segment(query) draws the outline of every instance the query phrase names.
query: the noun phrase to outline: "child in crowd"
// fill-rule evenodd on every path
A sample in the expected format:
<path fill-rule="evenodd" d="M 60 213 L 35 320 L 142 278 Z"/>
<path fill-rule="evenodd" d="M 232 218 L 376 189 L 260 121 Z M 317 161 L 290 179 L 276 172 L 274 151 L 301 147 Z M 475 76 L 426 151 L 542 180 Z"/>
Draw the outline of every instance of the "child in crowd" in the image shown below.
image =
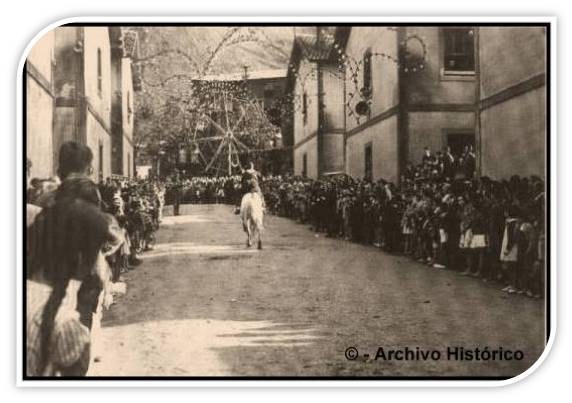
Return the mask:
<path fill-rule="evenodd" d="M 521 273 L 517 264 L 518 260 L 520 231 L 520 223 L 519 214 L 517 206 L 511 206 L 506 213 L 505 227 L 504 232 L 500 257 L 503 266 L 503 270 L 508 283 L 502 290 L 511 294 L 514 293 L 522 293 L 521 286 L 520 288 L 522 282 Z"/>

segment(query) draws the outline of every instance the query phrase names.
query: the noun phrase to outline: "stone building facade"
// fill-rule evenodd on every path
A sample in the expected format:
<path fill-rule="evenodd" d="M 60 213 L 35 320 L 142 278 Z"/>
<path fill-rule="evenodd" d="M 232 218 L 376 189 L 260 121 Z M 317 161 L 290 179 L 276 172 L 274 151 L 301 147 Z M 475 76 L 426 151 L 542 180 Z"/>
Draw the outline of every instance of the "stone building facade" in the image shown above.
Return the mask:
<path fill-rule="evenodd" d="M 545 27 L 480 27 L 479 32 L 479 51 L 478 55 L 480 68 L 479 115 L 481 150 L 481 174 L 493 177 L 508 177 L 515 174 L 545 177 L 546 167 L 546 148 L 547 118 L 546 107 L 547 89 L 546 82 L 547 60 L 547 33 Z"/>
<path fill-rule="evenodd" d="M 345 88 L 347 103 L 345 145 L 346 150 L 345 169 L 350 176 L 374 179 L 384 178 L 396 182 L 399 173 L 398 168 L 400 141 L 398 133 L 400 124 L 399 120 L 400 96 L 399 85 L 400 79 L 398 66 L 388 58 L 377 55 L 386 54 L 398 57 L 398 34 L 396 30 L 374 27 L 356 27 L 338 32 L 337 40 L 348 57 L 356 61 L 360 67 L 346 70 L 346 84 Z M 368 106 L 367 113 L 360 115 L 356 112 L 359 102 L 366 102 Z"/>
<path fill-rule="evenodd" d="M 303 41 L 296 39 L 292 55 L 297 80 L 307 76 L 302 85 L 296 81 L 292 88 L 295 99 L 303 98 L 303 107 L 298 109 L 294 121 L 294 159 L 295 173 L 314 177 L 329 173 L 324 167 L 333 166 L 352 176 L 398 182 L 406 165 L 420 163 L 425 147 L 435 152 L 449 147 L 454 155 L 460 156 L 466 147 L 473 147 L 478 157 L 477 168 L 479 174 L 502 178 L 513 175 L 544 175 L 546 127 L 546 33 L 543 27 L 402 26 L 396 27 L 368 26 L 336 27 L 333 43 L 323 42 L 327 48 L 322 60 L 313 60 L 303 54 Z M 329 123 L 325 118 L 331 114 L 344 116 L 337 123 L 334 131 L 342 133 L 341 142 L 334 147 L 320 147 L 318 129 Z M 344 76 L 325 90 L 318 88 L 319 78 L 328 67 L 338 65 L 344 60 Z M 336 85 L 344 91 L 341 97 L 332 90 Z"/>
<path fill-rule="evenodd" d="M 396 183 L 406 164 L 420 162 L 425 147 L 436 152 L 450 145 L 454 154 L 460 154 L 467 145 L 475 146 L 476 86 L 476 75 L 473 55 L 475 30 L 470 27 L 409 27 L 357 27 L 339 30 L 337 39 L 346 54 L 358 63 L 357 84 L 352 86 L 349 75 L 353 72 L 346 70 L 346 97 L 350 92 L 359 93 L 347 106 L 346 145 L 346 172 L 353 176 L 370 178 L 375 180 L 383 178 Z M 366 114 L 358 115 L 355 109 L 358 102 L 365 102 L 368 106 Z M 456 46 L 463 51 L 455 55 L 452 49 Z"/>
<path fill-rule="evenodd" d="M 55 31 L 50 31 L 35 44 L 28 55 L 25 67 L 26 103 L 26 156 L 31 164 L 29 178 L 47 178 L 55 175 L 55 163 L 53 155 L 54 140 L 53 121 L 55 99 L 54 90 L 54 67 Z"/>
<path fill-rule="evenodd" d="M 134 91 L 133 68 L 132 60 L 137 49 L 134 42 L 133 33 L 127 31 L 120 27 L 109 27 L 111 51 L 111 89 L 112 93 L 111 106 L 112 158 L 112 174 L 131 178 L 135 174 L 134 142 L 133 138 L 134 122 Z"/>
<path fill-rule="evenodd" d="M 344 105 L 344 80 L 333 47 L 334 37 L 325 31 L 316 36 L 310 35 L 299 36 L 295 39 L 291 56 L 288 83 L 288 89 L 293 92 L 293 137 L 292 141 L 294 174 L 315 178 L 324 175 L 344 173 L 344 128 L 345 124 Z"/>
<path fill-rule="evenodd" d="M 112 51 L 109 27 L 62 26 L 52 30 L 39 40 L 28 56 L 26 65 L 27 73 L 27 156 L 32 164 L 31 176 L 40 177 L 56 176 L 57 170 L 58 150 L 63 142 L 73 140 L 89 146 L 93 153 L 93 180 L 100 181 L 114 173 L 126 174 L 133 173 L 133 169 L 128 169 L 128 161 L 133 155 L 132 137 L 133 117 L 128 114 L 133 110 L 132 79 L 129 62 L 122 57 L 112 66 Z M 118 107 L 122 141 L 118 153 L 124 156 L 120 170 L 113 172 L 112 167 L 112 149 L 114 145 L 112 127 L 112 99 Z M 112 82 L 112 76 L 117 80 Z"/>

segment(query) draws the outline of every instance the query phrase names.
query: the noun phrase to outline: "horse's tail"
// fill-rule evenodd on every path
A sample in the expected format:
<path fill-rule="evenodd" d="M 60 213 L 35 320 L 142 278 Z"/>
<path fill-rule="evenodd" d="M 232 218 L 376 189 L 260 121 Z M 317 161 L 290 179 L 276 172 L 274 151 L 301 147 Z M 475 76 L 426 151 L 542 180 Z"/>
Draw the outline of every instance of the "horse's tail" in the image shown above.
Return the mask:
<path fill-rule="evenodd" d="M 257 193 L 251 192 L 244 195 L 241 203 L 241 208 L 240 215 L 244 226 L 250 221 L 256 225 L 258 229 L 262 230 L 263 226 L 263 204 L 261 195 Z"/>
<path fill-rule="evenodd" d="M 263 220 L 264 211 L 263 200 L 260 194 L 257 193 L 253 195 L 252 200 L 251 217 L 257 228 L 261 233 L 264 229 Z"/>

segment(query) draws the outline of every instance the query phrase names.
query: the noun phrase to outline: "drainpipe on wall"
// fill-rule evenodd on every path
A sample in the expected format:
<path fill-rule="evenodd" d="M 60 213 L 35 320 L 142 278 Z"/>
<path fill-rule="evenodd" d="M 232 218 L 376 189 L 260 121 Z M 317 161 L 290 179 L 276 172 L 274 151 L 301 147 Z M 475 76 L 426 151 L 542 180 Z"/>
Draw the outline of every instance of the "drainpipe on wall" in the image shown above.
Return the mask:
<path fill-rule="evenodd" d="M 77 62 L 76 65 L 74 81 L 75 81 L 75 106 L 76 110 L 75 117 L 75 129 L 76 140 L 81 144 L 87 145 L 87 129 L 86 124 L 87 104 L 85 94 L 85 46 L 84 27 L 76 27 L 76 44 L 75 57 Z"/>
<path fill-rule="evenodd" d="M 481 126 L 481 109 L 480 105 L 481 95 L 481 85 L 480 62 L 480 50 L 479 31 L 479 27 L 473 27 L 474 41 L 475 83 L 475 152 L 477 156 L 476 163 L 477 176 L 481 176 L 482 172 L 482 149 Z"/>
<path fill-rule="evenodd" d="M 56 87 L 55 82 L 56 84 L 56 48 L 57 44 L 56 39 L 56 34 L 53 30 L 53 39 L 52 58 L 50 62 L 51 67 L 50 76 L 50 87 L 52 98 L 52 117 L 51 134 L 52 156 L 52 163 L 51 176 L 53 177 L 57 176 L 58 162 L 56 157 L 58 153 L 55 133 L 56 129 L 57 98 Z"/>
<path fill-rule="evenodd" d="M 343 78 L 343 135 L 343 170 L 344 174 L 348 174 L 347 167 L 347 123 L 346 102 L 347 102 L 346 95 L 347 88 L 346 85 L 346 69 L 344 65 Z"/>
<path fill-rule="evenodd" d="M 317 131 L 317 140 L 318 156 L 317 160 L 318 166 L 318 177 L 320 177 L 324 170 L 324 166 L 323 139 L 322 140 L 323 132 L 323 95 L 322 70 L 321 62 L 317 60 L 317 103 L 318 111 L 317 115 L 318 120 Z"/>
<path fill-rule="evenodd" d="M 402 64 L 405 60 L 405 48 L 402 44 L 405 40 L 406 34 L 405 27 L 398 27 L 397 35 L 398 55 L 398 94 L 398 110 L 397 133 L 397 181 L 400 185 L 401 175 L 404 170 L 407 163 L 408 151 L 408 110 L 407 87 L 407 77 L 402 67 Z"/>

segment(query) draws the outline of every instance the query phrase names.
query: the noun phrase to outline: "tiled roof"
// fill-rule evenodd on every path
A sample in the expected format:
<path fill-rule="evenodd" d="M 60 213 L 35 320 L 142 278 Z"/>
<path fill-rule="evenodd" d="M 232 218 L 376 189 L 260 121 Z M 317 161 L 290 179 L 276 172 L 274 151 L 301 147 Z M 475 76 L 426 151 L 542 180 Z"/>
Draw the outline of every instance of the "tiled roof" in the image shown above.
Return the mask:
<path fill-rule="evenodd" d="M 301 59 L 306 59 L 310 61 L 325 61 L 330 59 L 332 55 L 334 47 L 334 40 L 333 36 L 326 35 L 318 42 L 315 35 L 298 35 L 295 39 L 289 65 L 287 81 L 286 91 L 291 91 L 296 80 L 296 73 Z"/>

